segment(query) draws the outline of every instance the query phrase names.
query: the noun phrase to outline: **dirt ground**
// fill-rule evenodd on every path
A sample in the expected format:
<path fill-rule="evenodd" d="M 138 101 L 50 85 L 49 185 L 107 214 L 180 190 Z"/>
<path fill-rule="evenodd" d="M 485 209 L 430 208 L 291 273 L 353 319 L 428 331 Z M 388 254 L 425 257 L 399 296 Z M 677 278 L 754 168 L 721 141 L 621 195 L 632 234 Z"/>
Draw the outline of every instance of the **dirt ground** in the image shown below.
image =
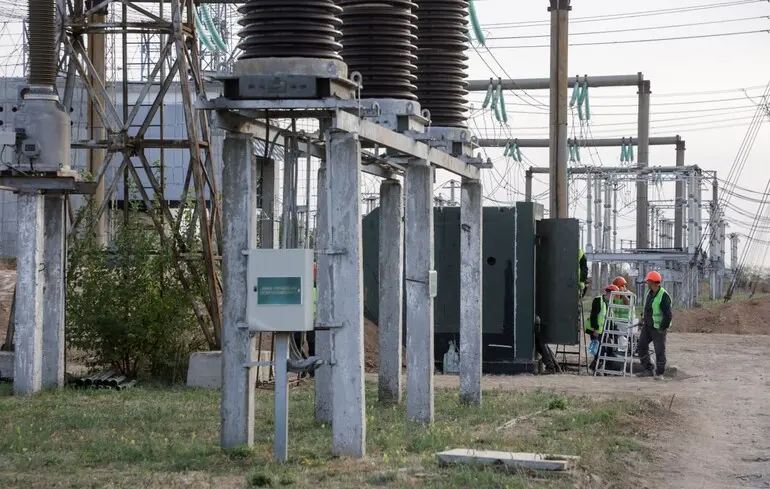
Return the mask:
<path fill-rule="evenodd" d="M 0 345 L 5 342 L 6 334 L 10 316 L 10 311 L 13 297 L 16 278 L 15 263 L 11 261 L 0 259 Z"/>
<path fill-rule="evenodd" d="M 726 304 L 719 304 L 714 306 L 681 311 L 675 311 L 675 317 L 671 331 L 682 332 L 762 335 L 770 335 L 770 296 L 762 296 L 755 298 L 731 302 Z"/>
<path fill-rule="evenodd" d="M 669 365 L 676 366 L 678 371 L 674 378 L 662 381 L 632 378 L 599 378 L 573 375 L 496 377 L 484 376 L 483 385 L 486 389 L 538 390 L 545 389 L 561 393 L 609 396 L 640 396 L 671 407 L 672 417 L 660 420 L 657 438 L 649 441 L 657 455 L 655 464 L 650 468 L 642 486 L 648 489 L 709 489 L 770 488 L 770 355 L 770 336 L 671 333 L 668 342 Z M 436 387 L 453 387 L 459 384 L 456 376 L 436 376 Z"/>

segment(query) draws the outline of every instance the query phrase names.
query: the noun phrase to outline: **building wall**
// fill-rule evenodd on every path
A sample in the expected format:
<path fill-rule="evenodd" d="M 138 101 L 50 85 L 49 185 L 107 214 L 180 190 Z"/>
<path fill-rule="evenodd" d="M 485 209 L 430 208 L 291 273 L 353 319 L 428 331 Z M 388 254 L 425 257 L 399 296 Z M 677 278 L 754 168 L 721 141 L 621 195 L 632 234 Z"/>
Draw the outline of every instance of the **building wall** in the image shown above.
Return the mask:
<path fill-rule="evenodd" d="M 165 170 L 165 200 L 173 202 L 181 199 L 184 181 L 189 162 L 189 151 L 185 149 L 170 149 L 162 151 Z M 16 196 L 10 191 L 0 191 L 0 257 L 12 257 L 16 255 L 17 243 L 17 229 Z M 180 90 L 177 85 L 169 90 L 164 99 L 164 138 L 169 139 L 185 139 L 186 127 Z M 14 131 L 14 114 L 18 106 L 18 91 L 27 84 L 23 78 L 0 78 L 0 131 Z M 70 114 L 72 121 L 72 141 L 87 139 L 87 122 L 88 96 L 83 86 L 77 86 L 74 91 Z M 222 131 L 212 130 L 211 152 L 217 180 L 221 181 L 221 154 L 223 135 Z M 140 109 L 129 130 L 129 135 L 135 135 L 143 122 L 158 92 L 155 86 L 145 98 Z M 71 158 L 72 168 L 85 169 L 87 162 L 87 150 L 73 148 Z M 155 197 L 138 157 L 132 157 L 132 164 L 136 168 L 151 199 Z M 108 187 L 120 164 L 120 155 L 115 154 L 105 175 L 105 189 Z M 145 137 L 151 139 L 160 139 L 160 111 L 153 119 Z M 143 87 L 142 83 L 131 83 L 129 87 L 129 113 L 132 109 Z M 145 152 L 148 162 L 155 167 L 158 176 L 162 150 L 152 149 Z M 113 205 L 118 205 L 123 200 L 123 182 L 121 176 L 113 199 Z M 4 147 L 0 155 L 3 164 L 10 163 L 14 148 Z M 118 85 L 107 89 L 116 100 L 121 98 L 122 87 Z M 83 203 L 83 197 L 75 196 L 72 201 L 77 208 Z M 122 117 L 123 109 L 121 104 L 116 106 L 118 114 Z M 63 94 L 64 86 L 62 81 L 58 90 Z"/>

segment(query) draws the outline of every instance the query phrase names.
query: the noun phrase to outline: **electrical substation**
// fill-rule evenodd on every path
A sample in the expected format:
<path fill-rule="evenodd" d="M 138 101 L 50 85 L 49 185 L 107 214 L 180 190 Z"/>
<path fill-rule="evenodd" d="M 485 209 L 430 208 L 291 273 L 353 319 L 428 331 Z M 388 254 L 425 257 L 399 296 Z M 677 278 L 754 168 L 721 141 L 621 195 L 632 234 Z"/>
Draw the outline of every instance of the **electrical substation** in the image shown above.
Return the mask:
<path fill-rule="evenodd" d="M 468 79 L 469 5 L 468 0 L 249 0 L 238 7 L 239 44 L 232 57 L 202 55 L 199 44 L 216 51 L 222 40 L 206 12 L 217 0 L 133 2 L 29 0 L 29 67 L 26 81 L 17 79 L 5 93 L 4 107 L 14 106 L 13 130 L 0 133 L 15 155 L 0 173 L 4 194 L 15 195 L 17 276 L 13 324 L 14 392 L 23 396 L 64 385 L 66 236 L 85 225 L 107 243 L 112 224 L 134 202 L 149 210 L 158 199 L 161 212 L 148 212 L 148 220 L 174 254 L 174 271 L 191 291 L 190 281 L 204 284 L 205 298 L 193 305 L 210 349 L 221 351 L 221 446 L 227 448 L 254 444 L 256 385 L 266 369 L 275 387 L 275 457 L 288 458 L 288 378 L 293 364 L 314 372 L 315 420 L 332 425 L 332 453 L 359 458 L 366 455 L 364 318 L 377 325 L 379 359 L 378 396 L 384 402 L 400 403 L 405 391 L 408 422 L 430 424 L 434 416 L 434 369 L 452 373 L 445 359 L 454 352 L 459 356 L 460 398 L 472 405 L 482 403 L 481 374 L 538 372 L 538 343 L 585 349 L 578 257 L 585 250 L 594 293 L 627 269 L 632 292 L 642 297 L 647 271 L 660 271 L 677 307 L 695 307 L 702 279 L 708 279 L 711 299 L 721 298 L 737 264 L 737 235 L 727 235 L 716 171 L 685 162 L 685 140 L 678 136 L 650 137 L 651 82 L 642 75 L 567 75 L 569 0 L 549 0 L 552 27 L 551 75 L 544 79 Z M 550 138 L 479 138 L 469 123 L 469 93 L 494 93 L 550 90 Z M 638 91 L 638 134 L 613 138 L 567 138 L 569 88 L 629 87 Z M 494 168 L 482 150 L 548 149 L 548 165 L 528 167 L 523 200 L 486 206 L 482 176 Z M 636 220 L 635 243 L 618 244 L 618 186 L 635 188 Z M 126 53 L 129 35 L 155 36 L 139 81 L 133 80 Z M 621 147 L 627 165 L 572 165 L 582 148 Z M 460 199 L 436 205 L 436 172 L 449 173 L 458 181 Z M 112 49 L 123 50 L 122 80 L 107 81 L 106 38 L 119 39 Z M 569 215 L 568 186 L 585 181 L 586 220 Z M 532 178 L 549 174 L 548 206 L 535 201 Z M 303 360 L 294 334 L 315 334 L 315 353 Z M 674 202 L 650 200 L 649 188 L 675 187 Z M 649 161 L 649 146 L 671 146 L 671 161 Z M 363 198 L 362 177 L 379 178 L 379 195 Z M 85 202 L 94 205 L 96 219 L 84 225 L 77 211 Z M 262 357 L 263 333 L 271 336 L 268 358 Z M 728 237 L 734 264 L 726 267 Z M 588 360 L 578 353 L 578 371 Z"/>

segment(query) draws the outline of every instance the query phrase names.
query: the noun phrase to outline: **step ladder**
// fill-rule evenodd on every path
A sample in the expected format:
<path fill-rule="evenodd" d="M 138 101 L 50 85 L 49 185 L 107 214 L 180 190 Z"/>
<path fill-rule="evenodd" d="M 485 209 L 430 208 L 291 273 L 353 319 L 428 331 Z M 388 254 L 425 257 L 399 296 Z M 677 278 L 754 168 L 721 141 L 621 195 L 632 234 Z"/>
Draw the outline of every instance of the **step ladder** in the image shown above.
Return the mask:
<path fill-rule="evenodd" d="M 634 327 L 635 297 L 631 292 L 612 292 L 605 317 L 603 332 L 601 337 L 594 376 L 601 375 L 613 375 L 620 376 L 633 375 L 633 354 L 636 342 L 636 335 Z M 622 368 L 618 370 L 607 368 L 612 363 L 622 363 Z M 614 301 L 619 298 L 628 299 L 628 304 L 621 303 L 617 304 Z M 611 348 L 615 351 L 615 355 L 608 355 L 607 350 Z M 623 312 L 627 316 L 622 318 Z"/>

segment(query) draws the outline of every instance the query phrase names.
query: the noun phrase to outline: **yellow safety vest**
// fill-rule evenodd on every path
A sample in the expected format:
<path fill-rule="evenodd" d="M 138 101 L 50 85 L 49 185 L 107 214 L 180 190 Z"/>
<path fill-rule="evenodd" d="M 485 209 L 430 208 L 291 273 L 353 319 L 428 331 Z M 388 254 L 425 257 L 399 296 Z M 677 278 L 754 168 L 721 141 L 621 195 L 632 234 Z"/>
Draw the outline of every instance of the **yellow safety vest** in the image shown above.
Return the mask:
<path fill-rule="evenodd" d="M 597 319 L 598 325 L 598 330 L 596 331 L 598 334 L 602 334 L 604 328 L 604 324 L 607 310 L 606 304 L 602 296 L 597 296 L 600 300 L 601 308 L 599 315 Z M 593 331 L 590 314 L 585 323 L 585 331 Z"/>

